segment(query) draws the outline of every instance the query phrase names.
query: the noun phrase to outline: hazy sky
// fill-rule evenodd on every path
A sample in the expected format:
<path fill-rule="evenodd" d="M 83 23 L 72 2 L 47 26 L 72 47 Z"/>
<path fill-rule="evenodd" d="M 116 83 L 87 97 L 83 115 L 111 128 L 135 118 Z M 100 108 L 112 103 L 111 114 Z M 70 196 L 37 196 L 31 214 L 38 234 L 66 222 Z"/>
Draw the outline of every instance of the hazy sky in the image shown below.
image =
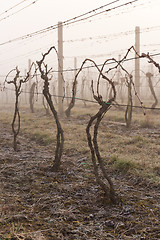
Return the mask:
<path fill-rule="evenodd" d="M 156 53 L 160 52 L 160 17 L 159 13 L 160 7 L 160 0 L 140 0 L 132 4 L 118 8 L 81 22 L 73 24 L 69 26 L 64 26 L 63 33 L 64 39 L 64 64 L 65 68 L 73 68 L 74 64 L 73 58 L 77 56 L 77 68 L 85 57 L 90 57 L 100 63 L 109 56 L 113 56 L 118 58 L 119 53 L 123 55 L 128 48 L 134 44 L 135 39 L 134 32 L 135 26 L 140 26 L 141 32 L 141 52 L 145 52 Z M 78 1 L 72 0 L 60 0 L 56 1 L 52 0 L 37 0 L 34 4 L 30 4 L 35 0 L 1 0 L 0 21 L 1 36 L 0 41 L 0 75 L 6 75 L 9 71 L 17 66 L 23 71 L 28 65 L 28 58 L 34 61 L 40 59 L 43 52 L 53 45 L 57 46 L 57 29 L 28 39 L 17 41 L 3 45 L 1 44 L 22 36 L 48 27 L 57 24 L 58 21 L 64 21 L 109 3 L 113 2 L 113 0 L 82 0 Z M 101 10 L 115 7 L 130 1 L 131 0 L 121 0 Z M 50 56 L 48 61 L 56 70 L 56 56 Z M 8 10 L 17 4 L 18 6 L 10 10 Z M 23 8 L 21 12 L 16 12 Z"/>

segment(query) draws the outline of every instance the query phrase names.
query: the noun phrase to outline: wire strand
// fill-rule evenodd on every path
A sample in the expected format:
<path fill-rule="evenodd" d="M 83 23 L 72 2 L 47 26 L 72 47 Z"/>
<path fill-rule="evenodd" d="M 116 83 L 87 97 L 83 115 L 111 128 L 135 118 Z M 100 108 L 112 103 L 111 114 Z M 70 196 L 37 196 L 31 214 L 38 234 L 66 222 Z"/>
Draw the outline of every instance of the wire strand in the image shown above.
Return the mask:
<path fill-rule="evenodd" d="M 77 97 L 74 97 L 74 99 L 81 101 L 89 102 L 92 103 L 97 104 L 99 103 L 93 100 L 86 99 Z M 66 96 L 62 95 L 64 96 L 53 94 L 50 95 L 53 97 L 54 97 L 66 99 L 72 99 L 72 97 Z M 126 104 L 112 103 L 112 104 L 114 106 L 125 107 L 129 106 L 127 107 L 131 106 Z M 143 109 L 150 110 L 160 110 L 160 107 L 156 108 L 148 107 L 143 106 Z M 136 108 L 142 109 L 142 106 L 134 106 L 134 105 L 131 107 Z M 43 95 L 43 93 L 41 92 L 36 92 L 35 95 Z M 6 90 L 15 91 L 14 89 L 7 88 L 5 87 Z M 22 90 L 21 93 L 27 93 L 29 94 L 30 92 Z M 109 104 L 111 103 L 104 102 L 104 103 Z"/>
<path fill-rule="evenodd" d="M 104 5 L 96 9 L 94 9 L 88 12 L 75 17 L 67 20 L 63 22 L 62 23 L 63 26 L 67 26 L 78 22 L 83 21 L 90 18 L 95 16 L 99 14 L 102 14 L 106 12 L 111 11 L 124 6 L 135 3 L 136 2 L 140 0 L 134 0 L 118 6 L 107 9 L 98 13 L 95 13 L 90 16 L 85 17 L 80 19 L 77 18 L 80 18 L 82 16 L 87 16 L 85 15 L 90 14 L 98 10 L 99 9 L 101 9 L 118 1 L 121 1 L 119 0 L 115 1 L 114 1 L 106 5 Z M 49 27 L 42 29 L 38 31 L 27 34 L 17 38 L 15 38 L 11 40 L 1 43 L 0 42 L 0 46 L 2 46 L 6 44 L 21 40 L 25 40 L 24 39 L 33 37 L 37 35 L 45 33 L 49 31 L 54 30 L 58 28 L 58 24 L 56 24 Z"/>
<path fill-rule="evenodd" d="M 68 69 L 65 69 L 62 71 L 59 72 L 70 72 L 77 71 L 81 68 L 72 68 Z M 126 62 L 134 60 L 140 58 L 141 60 L 141 55 L 140 57 L 138 56 L 136 57 L 135 57 L 124 59 L 123 63 L 124 62 Z M 85 66 L 81 69 L 84 69 L 95 68 L 95 66 L 91 65 L 89 66 Z M 150 54 L 150 57 L 160 56 L 160 53 L 156 53 L 154 54 Z M 52 71 L 49 72 L 51 73 L 57 73 L 60 71 L 56 70 L 52 70 Z M 114 61 L 113 62 L 109 62 L 105 65 L 110 65 L 114 63 Z M 104 64 L 97 64 L 98 67 L 102 66 Z M 7 77 L 4 75 L 0 75 L 0 77 Z M 40 76 L 40 74 L 36 74 L 36 76 Z M 14 76 L 9 76 L 12 77 Z"/>
<path fill-rule="evenodd" d="M 0 22 L 16 14 L 29 7 L 37 2 L 39 0 L 34 0 L 33 2 L 28 5 L 24 7 L 9 15 L 7 15 L 7 16 L 0 19 Z"/>
<path fill-rule="evenodd" d="M 26 1 L 29 1 L 27 0 L 23 0 L 23 1 L 11 7 L 0 14 L 0 16 L 4 15 L 5 14 L 11 10 L 15 8 L 21 4 Z"/>

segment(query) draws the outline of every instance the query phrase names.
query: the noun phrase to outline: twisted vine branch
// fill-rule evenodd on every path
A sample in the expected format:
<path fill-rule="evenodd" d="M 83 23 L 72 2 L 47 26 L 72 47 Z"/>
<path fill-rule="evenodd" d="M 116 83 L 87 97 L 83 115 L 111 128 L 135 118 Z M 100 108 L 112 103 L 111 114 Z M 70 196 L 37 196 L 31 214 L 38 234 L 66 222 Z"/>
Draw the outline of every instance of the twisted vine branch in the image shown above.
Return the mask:
<path fill-rule="evenodd" d="M 69 107 L 70 111 L 71 109 L 74 105 L 75 101 L 74 97 L 75 95 L 75 88 L 77 80 L 79 74 L 82 70 L 85 63 L 87 62 L 91 62 L 95 66 L 99 73 L 99 75 L 97 87 L 97 95 L 94 94 L 93 84 L 93 80 L 92 83 L 92 90 L 94 99 L 97 101 L 100 106 L 101 106 L 99 110 L 95 115 L 91 117 L 87 125 L 86 130 L 87 137 L 88 143 L 89 148 L 90 148 L 93 166 L 95 177 L 97 182 L 104 191 L 106 195 L 108 195 L 111 201 L 114 202 L 116 201 L 115 196 L 115 192 L 113 184 L 111 179 L 108 175 L 99 151 L 98 142 L 97 144 L 98 129 L 99 125 L 105 114 L 110 108 L 113 101 L 115 100 L 116 94 L 114 83 L 102 73 L 102 71 L 93 60 L 89 59 L 85 59 L 75 77 L 75 79 L 73 83 L 72 94 L 72 99 Z M 99 93 L 99 85 L 100 77 L 101 77 L 107 80 L 111 85 L 114 93 L 114 97 L 110 99 L 106 102 L 104 102 L 102 97 Z M 93 136 L 92 136 L 90 131 L 93 124 L 94 122 L 94 131 Z"/>
<path fill-rule="evenodd" d="M 63 128 L 62 130 L 61 124 L 59 120 L 58 115 L 53 103 L 51 93 L 50 95 L 49 88 L 49 82 L 50 80 L 48 74 L 50 73 L 51 69 L 48 70 L 48 68 L 46 64 L 44 64 L 44 61 L 46 57 L 51 51 L 53 49 L 57 52 L 56 48 L 53 46 L 43 55 L 41 60 L 37 62 L 38 67 L 41 74 L 41 78 L 44 80 L 43 93 L 44 96 L 48 104 L 53 115 L 54 116 L 57 128 L 57 141 L 56 146 L 54 163 L 52 167 L 52 170 L 56 171 L 59 170 L 60 165 L 61 163 L 61 159 L 63 151 L 64 139 Z"/>

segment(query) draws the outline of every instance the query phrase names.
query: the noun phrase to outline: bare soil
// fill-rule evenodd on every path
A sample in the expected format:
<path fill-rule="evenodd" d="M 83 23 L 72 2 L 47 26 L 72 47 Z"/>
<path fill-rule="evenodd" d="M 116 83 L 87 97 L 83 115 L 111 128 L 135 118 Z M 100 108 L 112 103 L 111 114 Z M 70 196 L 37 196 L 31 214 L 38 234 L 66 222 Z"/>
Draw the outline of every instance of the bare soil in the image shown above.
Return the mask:
<path fill-rule="evenodd" d="M 0 123 L 0 215 L 0 239 L 23 239 L 27 240 L 32 239 L 63 240 L 74 240 L 78 239 L 89 240 L 94 239 L 98 240 L 123 239 L 127 239 L 156 240 L 160 239 L 160 188 L 158 184 L 154 184 L 139 176 L 129 173 L 123 173 L 109 168 L 109 173 L 115 185 L 118 199 L 118 203 L 113 205 L 104 197 L 103 193 L 96 183 L 92 172 L 92 168 L 88 167 L 88 159 L 86 155 L 81 153 L 68 150 L 64 152 L 62 160 L 62 165 L 59 172 L 52 172 L 51 169 L 54 157 L 53 151 L 49 146 L 45 146 L 28 138 L 24 135 L 19 135 L 19 151 L 15 152 L 12 147 L 12 134 L 10 128 L 7 124 Z M 121 132 L 124 132 L 122 127 Z"/>

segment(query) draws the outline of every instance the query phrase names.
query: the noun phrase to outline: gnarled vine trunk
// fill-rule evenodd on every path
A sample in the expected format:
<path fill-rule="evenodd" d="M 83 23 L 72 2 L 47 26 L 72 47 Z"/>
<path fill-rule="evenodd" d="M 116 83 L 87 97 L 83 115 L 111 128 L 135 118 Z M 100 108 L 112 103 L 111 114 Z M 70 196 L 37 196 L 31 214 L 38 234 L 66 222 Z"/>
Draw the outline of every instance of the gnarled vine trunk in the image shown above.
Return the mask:
<path fill-rule="evenodd" d="M 95 177 L 97 182 L 101 187 L 105 193 L 105 195 L 107 195 L 111 201 L 111 202 L 115 203 L 116 201 L 114 186 L 112 181 L 107 172 L 105 168 L 104 163 L 101 157 L 99 150 L 98 143 L 97 144 L 98 128 L 100 123 L 104 115 L 109 109 L 112 101 L 110 101 L 108 102 L 103 104 L 99 111 L 98 110 L 97 114 L 91 117 L 86 129 L 88 144 L 91 151 L 91 154 L 94 171 Z M 95 120 L 94 128 L 93 139 L 90 132 L 91 127 Z M 107 180 L 107 185 L 104 181 L 104 179 Z"/>
<path fill-rule="evenodd" d="M 48 51 L 48 52 L 44 54 L 41 60 L 37 62 L 38 67 L 41 74 L 41 77 L 44 81 L 43 90 L 43 94 L 47 102 L 54 117 L 56 123 L 57 129 L 57 135 L 56 140 L 57 138 L 56 145 L 55 155 L 54 162 L 52 168 L 53 171 L 58 171 L 60 167 L 61 163 L 61 159 L 63 151 L 64 140 L 64 136 L 62 127 L 56 110 L 53 103 L 51 93 L 50 95 L 49 88 L 49 79 L 48 75 L 51 69 L 49 71 L 47 65 L 44 64 L 45 57 L 49 54 L 52 49 L 53 49 L 57 52 L 55 48 L 56 47 L 51 47 Z M 44 66 L 43 68 L 41 67 Z"/>

